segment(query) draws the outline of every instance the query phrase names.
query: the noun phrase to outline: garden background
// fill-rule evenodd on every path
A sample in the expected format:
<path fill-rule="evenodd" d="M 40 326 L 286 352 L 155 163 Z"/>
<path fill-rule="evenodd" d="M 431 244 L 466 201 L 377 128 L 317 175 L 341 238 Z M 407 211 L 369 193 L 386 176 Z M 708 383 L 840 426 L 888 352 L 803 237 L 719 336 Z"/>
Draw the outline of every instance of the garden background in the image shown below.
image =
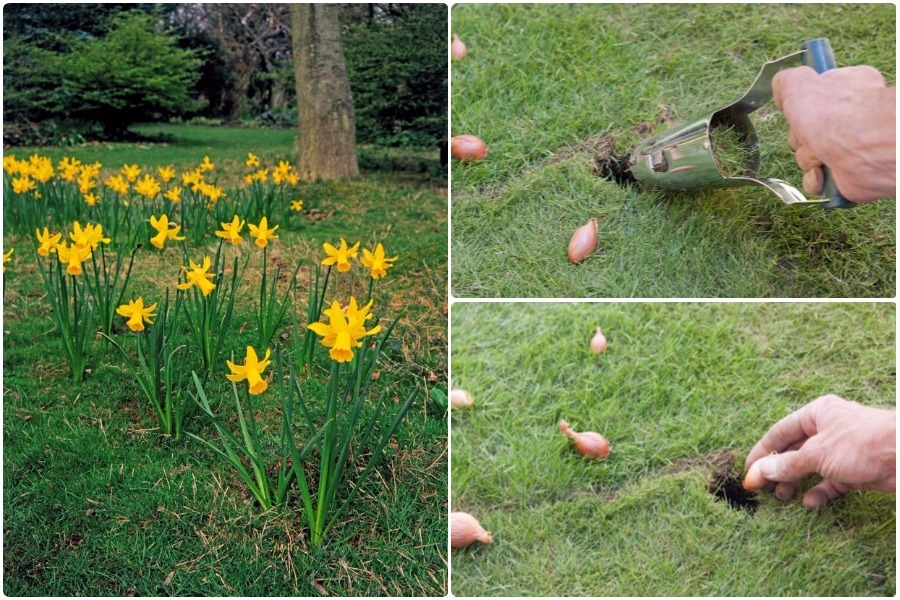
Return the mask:
<path fill-rule="evenodd" d="M 8 5 L 4 6 L 4 255 L 3 358 L 4 436 L 4 594 L 58 596 L 172 595 L 241 596 L 291 595 L 438 596 L 446 594 L 447 421 L 445 400 L 447 357 L 447 182 L 438 147 L 446 128 L 446 5 L 343 5 L 341 38 L 356 105 L 359 177 L 337 181 L 296 181 L 292 168 L 298 134 L 292 88 L 290 34 L 286 5 Z M 412 406 L 382 451 L 353 434 L 339 502 L 353 498 L 321 546 L 312 545 L 296 482 L 281 510 L 264 511 L 228 460 L 194 438 L 167 436 L 118 349 L 90 333 L 83 381 L 74 381 L 38 264 L 54 265 L 56 255 L 39 256 L 30 217 L 46 206 L 40 222 L 68 242 L 74 221 L 102 224 L 111 241 L 92 254 L 137 251 L 124 301 L 139 297 L 158 304 L 153 320 L 159 321 L 167 289 L 174 303 L 176 283 L 185 281 L 182 266 L 222 250 L 228 259 L 212 280 L 224 290 L 235 258 L 241 272 L 233 313 L 213 375 L 202 382 L 214 412 L 230 431 L 242 434 L 224 359 L 243 364 L 246 345 L 258 346 L 258 307 L 264 255 L 269 284 L 290 306 L 271 343 L 273 363 L 262 373 L 270 389 L 253 399 L 268 478 L 294 462 L 277 455 L 283 418 L 274 352 L 280 347 L 286 365 L 294 363 L 308 323 L 308 294 L 327 242 L 337 247 L 341 238 L 372 251 L 380 242 L 395 265 L 372 286 L 373 312 L 383 328 L 400 317 L 367 381 L 373 390 L 359 421 L 372 424 L 373 439 L 390 430 L 391 419 L 412 395 Z M 298 371 L 299 385 L 311 413 L 324 409 L 330 352 L 315 337 L 315 363 L 308 377 Z M 256 225 L 262 215 L 279 228 L 263 253 L 245 228 L 243 243 L 233 246 L 213 234 L 236 214 Z M 370 271 L 354 257 L 350 273 L 334 271 L 325 301 L 365 300 Z M 217 444 L 221 438 L 210 419 L 198 408 L 185 419 L 184 431 Z M 189 377 L 178 386 L 189 408 L 197 392 L 188 372 L 204 370 L 193 348 L 178 358 Z M 111 336 L 134 360 L 136 334 L 116 314 Z M 171 237 L 155 248 L 149 217 L 169 216 Z M 106 182 L 125 174 L 124 165 L 140 168 L 140 177 L 118 192 Z M 293 424 L 300 448 L 310 440 L 295 397 Z M 303 468 L 314 482 L 319 466 L 316 450 Z M 119 103 L 122 111 L 96 110 L 97 97 Z M 364 485 L 355 486 L 371 456 L 375 465 Z M 247 383 L 236 384 L 247 415 Z M 200 173 L 203 186 L 182 181 Z M 179 201 L 163 196 L 180 186 Z M 64 178 L 69 164 L 78 179 Z"/>

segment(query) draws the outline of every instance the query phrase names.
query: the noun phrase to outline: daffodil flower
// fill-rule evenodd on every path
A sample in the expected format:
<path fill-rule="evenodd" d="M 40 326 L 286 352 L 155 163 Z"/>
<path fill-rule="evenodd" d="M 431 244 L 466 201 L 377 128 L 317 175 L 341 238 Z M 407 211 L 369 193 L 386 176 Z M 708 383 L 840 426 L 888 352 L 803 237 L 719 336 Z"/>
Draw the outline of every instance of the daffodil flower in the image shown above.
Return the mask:
<path fill-rule="evenodd" d="M 303 200 L 297 200 L 293 202 L 292 202 L 290 206 L 290 209 L 298 212 L 302 211 L 303 207 Z"/>
<path fill-rule="evenodd" d="M 67 264 L 67 273 L 71 275 L 79 275 L 83 272 L 82 263 L 88 259 L 91 255 L 91 248 L 88 246 L 81 246 L 75 243 L 70 246 L 63 243 L 57 246 L 57 254 L 60 262 Z"/>
<path fill-rule="evenodd" d="M 397 260 L 398 256 L 391 258 L 386 258 L 382 244 L 378 242 L 374 254 L 367 249 L 363 249 L 363 258 L 359 259 L 362 265 L 370 269 L 372 278 L 376 280 L 386 275 L 387 270 L 393 266 L 393 261 Z"/>
<path fill-rule="evenodd" d="M 84 199 L 86 203 L 90 206 L 91 206 L 95 205 L 98 201 L 99 200 L 97 196 L 93 193 L 89 193 L 84 195 Z"/>
<path fill-rule="evenodd" d="M 266 349 L 265 357 L 261 362 L 252 346 L 247 346 L 245 360 L 243 365 L 238 365 L 229 361 L 225 361 L 232 373 L 225 376 L 233 382 L 239 382 L 246 379 L 249 386 L 249 393 L 253 395 L 259 395 L 267 389 L 268 383 L 262 377 L 262 373 L 266 367 L 270 364 L 270 357 L 271 353 L 270 349 Z"/>
<path fill-rule="evenodd" d="M 39 230 L 35 230 L 37 240 L 40 244 L 37 250 L 37 253 L 42 256 L 49 256 L 50 253 L 55 252 L 62 236 L 61 233 L 51 235 L 47 227 L 44 226 L 43 233 Z"/>
<path fill-rule="evenodd" d="M 152 200 L 161 191 L 161 187 L 154 177 L 148 174 L 141 178 L 134 186 L 134 191 Z"/>
<path fill-rule="evenodd" d="M 248 157 L 246 163 L 247 167 L 256 167 L 260 165 L 259 160 L 257 156 L 252 153 L 248 153 Z"/>
<path fill-rule="evenodd" d="M 127 194 L 129 190 L 129 184 L 121 174 L 109 177 L 105 182 L 106 185 L 111 188 L 115 191 L 121 194 Z"/>
<path fill-rule="evenodd" d="M 210 171 L 214 169 L 214 164 L 210 160 L 208 156 L 204 156 L 203 160 L 199 166 L 199 170 L 203 172 Z"/>
<path fill-rule="evenodd" d="M 211 260 L 209 256 L 203 258 L 202 266 L 198 265 L 192 261 L 189 261 L 190 267 L 182 267 L 186 277 L 187 281 L 176 285 L 178 289 L 186 290 L 195 285 L 199 287 L 203 295 L 206 296 L 216 287 L 211 281 L 215 274 L 208 272 L 211 267 Z"/>
<path fill-rule="evenodd" d="M 158 167 L 158 171 L 161 181 L 167 182 L 171 180 L 175 175 L 175 171 L 172 165 L 170 165 L 163 167 Z"/>
<path fill-rule="evenodd" d="M 34 180 L 27 176 L 12 178 L 12 186 L 14 193 L 21 194 L 36 188 L 36 184 Z"/>
<path fill-rule="evenodd" d="M 179 203 L 181 200 L 180 193 L 181 195 L 182 188 L 174 185 L 171 189 L 167 190 L 164 194 L 165 197 L 174 203 Z"/>
<path fill-rule="evenodd" d="M 267 217 L 262 217 L 262 218 L 258 226 L 251 224 L 248 225 L 251 236 L 255 238 L 256 245 L 263 248 L 266 247 L 269 239 L 276 239 L 279 237 L 273 233 L 279 228 L 279 225 L 275 225 L 272 229 L 268 229 Z"/>
<path fill-rule="evenodd" d="M 128 318 L 127 324 L 131 330 L 136 332 L 144 330 L 144 322 L 152 324 L 150 317 L 156 316 L 153 312 L 157 306 L 157 302 L 148 307 L 144 307 L 142 298 L 138 296 L 137 300 L 129 300 L 130 303 L 121 305 L 116 309 L 117 314 Z"/>
<path fill-rule="evenodd" d="M 377 326 L 367 331 L 365 327 L 365 322 L 373 317 L 369 312 L 373 302 L 371 300 L 363 308 L 358 307 L 355 298 L 351 297 L 346 312 L 342 310 L 339 302 L 335 300 L 330 308 L 325 310 L 324 314 L 329 317 L 329 324 L 319 322 L 311 323 L 308 328 L 323 337 L 322 344 L 330 349 L 329 356 L 337 362 L 348 362 L 352 360 L 354 347 L 362 347 L 361 338 L 379 333 L 381 327 Z"/>
<path fill-rule="evenodd" d="M 171 239 L 176 241 L 185 239 L 183 236 L 179 237 L 178 234 L 180 231 L 181 227 L 169 222 L 166 214 L 162 214 L 158 220 L 152 214 L 150 218 L 150 225 L 159 232 L 150 239 L 151 244 L 163 250 L 165 239 Z"/>
<path fill-rule="evenodd" d="M 244 240 L 240 235 L 241 230 L 246 223 L 235 214 L 231 223 L 221 222 L 222 230 L 216 230 L 214 235 L 221 237 L 235 245 L 239 244 Z"/>
<path fill-rule="evenodd" d="M 4 253 L 3 254 L 3 270 L 5 273 L 5 263 L 9 262 L 14 251 L 14 248 L 11 248 L 8 252 Z"/>
<path fill-rule="evenodd" d="M 110 239 L 103 237 L 102 225 L 99 224 L 95 225 L 88 223 L 82 228 L 79 222 L 75 221 L 73 224 L 73 230 L 69 236 L 76 246 L 80 248 L 86 248 L 91 251 L 96 250 L 100 243 L 110 244 Z"/>
<path fill-rule="evenodd" d="M 127 178 L 128 182 L 135 182 L 140 174 L 141 170 L 137 164 L 131 165 L 124 164 L 120 172 Z"/>
<path fill-rule="evenodd" d="M 329 266 L 336 264 L 339 272 L 345 272 L 351 269 L 350 259 L 357 257 L 360 241 L 353 246 L 348 248 L 344 238 L 340 238 L 340 247 L 336 248 L 329 243 L 325 242 L 323 247 L 328 256 L 323 259 L 321 264 Z"/>

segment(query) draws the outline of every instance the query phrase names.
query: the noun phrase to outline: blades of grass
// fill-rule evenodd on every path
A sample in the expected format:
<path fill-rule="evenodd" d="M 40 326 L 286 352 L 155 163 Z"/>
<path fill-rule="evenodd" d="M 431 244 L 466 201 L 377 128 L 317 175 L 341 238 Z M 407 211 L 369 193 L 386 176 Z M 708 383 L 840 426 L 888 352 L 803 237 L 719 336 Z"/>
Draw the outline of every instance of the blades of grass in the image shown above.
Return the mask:
<path fill-rule="evenodd" d="M 296 390 L 301 409 L 311 432 L 314 432 L 316 429 L 315 425 L 307 408 L 297 379 L 295 375 L 294 366 L 292 362 L 289 366 L 290 381 L 291 388 Z"/>
<path fill-rule="evenodd" d="M 414 390 L 403 405 L 396 415 L 391 425 L 382 437 L 376 449 L 372 454 L 363 472 L 357 480 L 355 485 L 345 501 L 338 510 L 334 512 L 328 523 L 321 532 L 324 537 L 333 525 L 335 521 L 344 511 L 363 485 L 381 454 L 389 439 L 393 434 L 406 414 L 409 410 L 416 395 L 417 391 Z"/>

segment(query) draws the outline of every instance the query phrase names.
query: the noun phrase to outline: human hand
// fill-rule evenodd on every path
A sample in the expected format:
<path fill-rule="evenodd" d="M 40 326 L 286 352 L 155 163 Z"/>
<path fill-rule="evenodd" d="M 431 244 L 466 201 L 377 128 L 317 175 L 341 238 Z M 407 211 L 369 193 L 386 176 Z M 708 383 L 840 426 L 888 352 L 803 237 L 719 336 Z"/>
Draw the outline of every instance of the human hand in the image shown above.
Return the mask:
<path fill-rule="evenodd" d="M 748 489 L 774 489 L 776 497 L 785 501 L 795 494 L 803 478 L 816 473 L 824 477 L 822 481 L 807 491 L 802 504 L 808 508 L 819 507 L 851 490 L 866 489 L 896 493 L 896 411 L 865 406 L 845 400 L 835 395 L 828 395 L 819 398 L 777 422 L 753 448 L 746 459 L 748 474 L 744 484 Z"/>
<path fill-rule="evenodd" d="M 838 188 L 844 197 L 855 202 L 867 202 L 896 195 L 895 165 L 896 161 L 896 87 L 887 88 L 881 74 L 870 66 L 856 66 L 830 70 L 818 75 L 810 66 L 780 70 L 772 80 L 773 98 L 777 107 L 783 111 L 790 126 L 788 139 L 800 168 L 804 171 L 803 186 L 808 194 L 820 194 L 824 183 L 823 164 L 828 166 Z"/>

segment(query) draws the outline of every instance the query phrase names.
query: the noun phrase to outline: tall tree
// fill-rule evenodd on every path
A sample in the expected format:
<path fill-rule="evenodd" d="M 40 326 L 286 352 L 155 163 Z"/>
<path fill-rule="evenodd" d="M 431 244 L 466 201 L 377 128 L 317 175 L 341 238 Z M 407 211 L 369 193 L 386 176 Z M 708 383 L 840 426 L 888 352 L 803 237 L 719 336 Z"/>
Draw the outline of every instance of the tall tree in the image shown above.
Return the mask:
<path fill-rule="evenodd" d="M 338 14 L 339 6 L 332 4 L 291 4 L 291 20 L 295 77 L 298 107 L 298 152 L 299 156 L 298 173 L 303 180 L 337 179 L 356 176 L 359 172 L 356 151 L 355 121 L 352 98 L 343 55 Z"/>

